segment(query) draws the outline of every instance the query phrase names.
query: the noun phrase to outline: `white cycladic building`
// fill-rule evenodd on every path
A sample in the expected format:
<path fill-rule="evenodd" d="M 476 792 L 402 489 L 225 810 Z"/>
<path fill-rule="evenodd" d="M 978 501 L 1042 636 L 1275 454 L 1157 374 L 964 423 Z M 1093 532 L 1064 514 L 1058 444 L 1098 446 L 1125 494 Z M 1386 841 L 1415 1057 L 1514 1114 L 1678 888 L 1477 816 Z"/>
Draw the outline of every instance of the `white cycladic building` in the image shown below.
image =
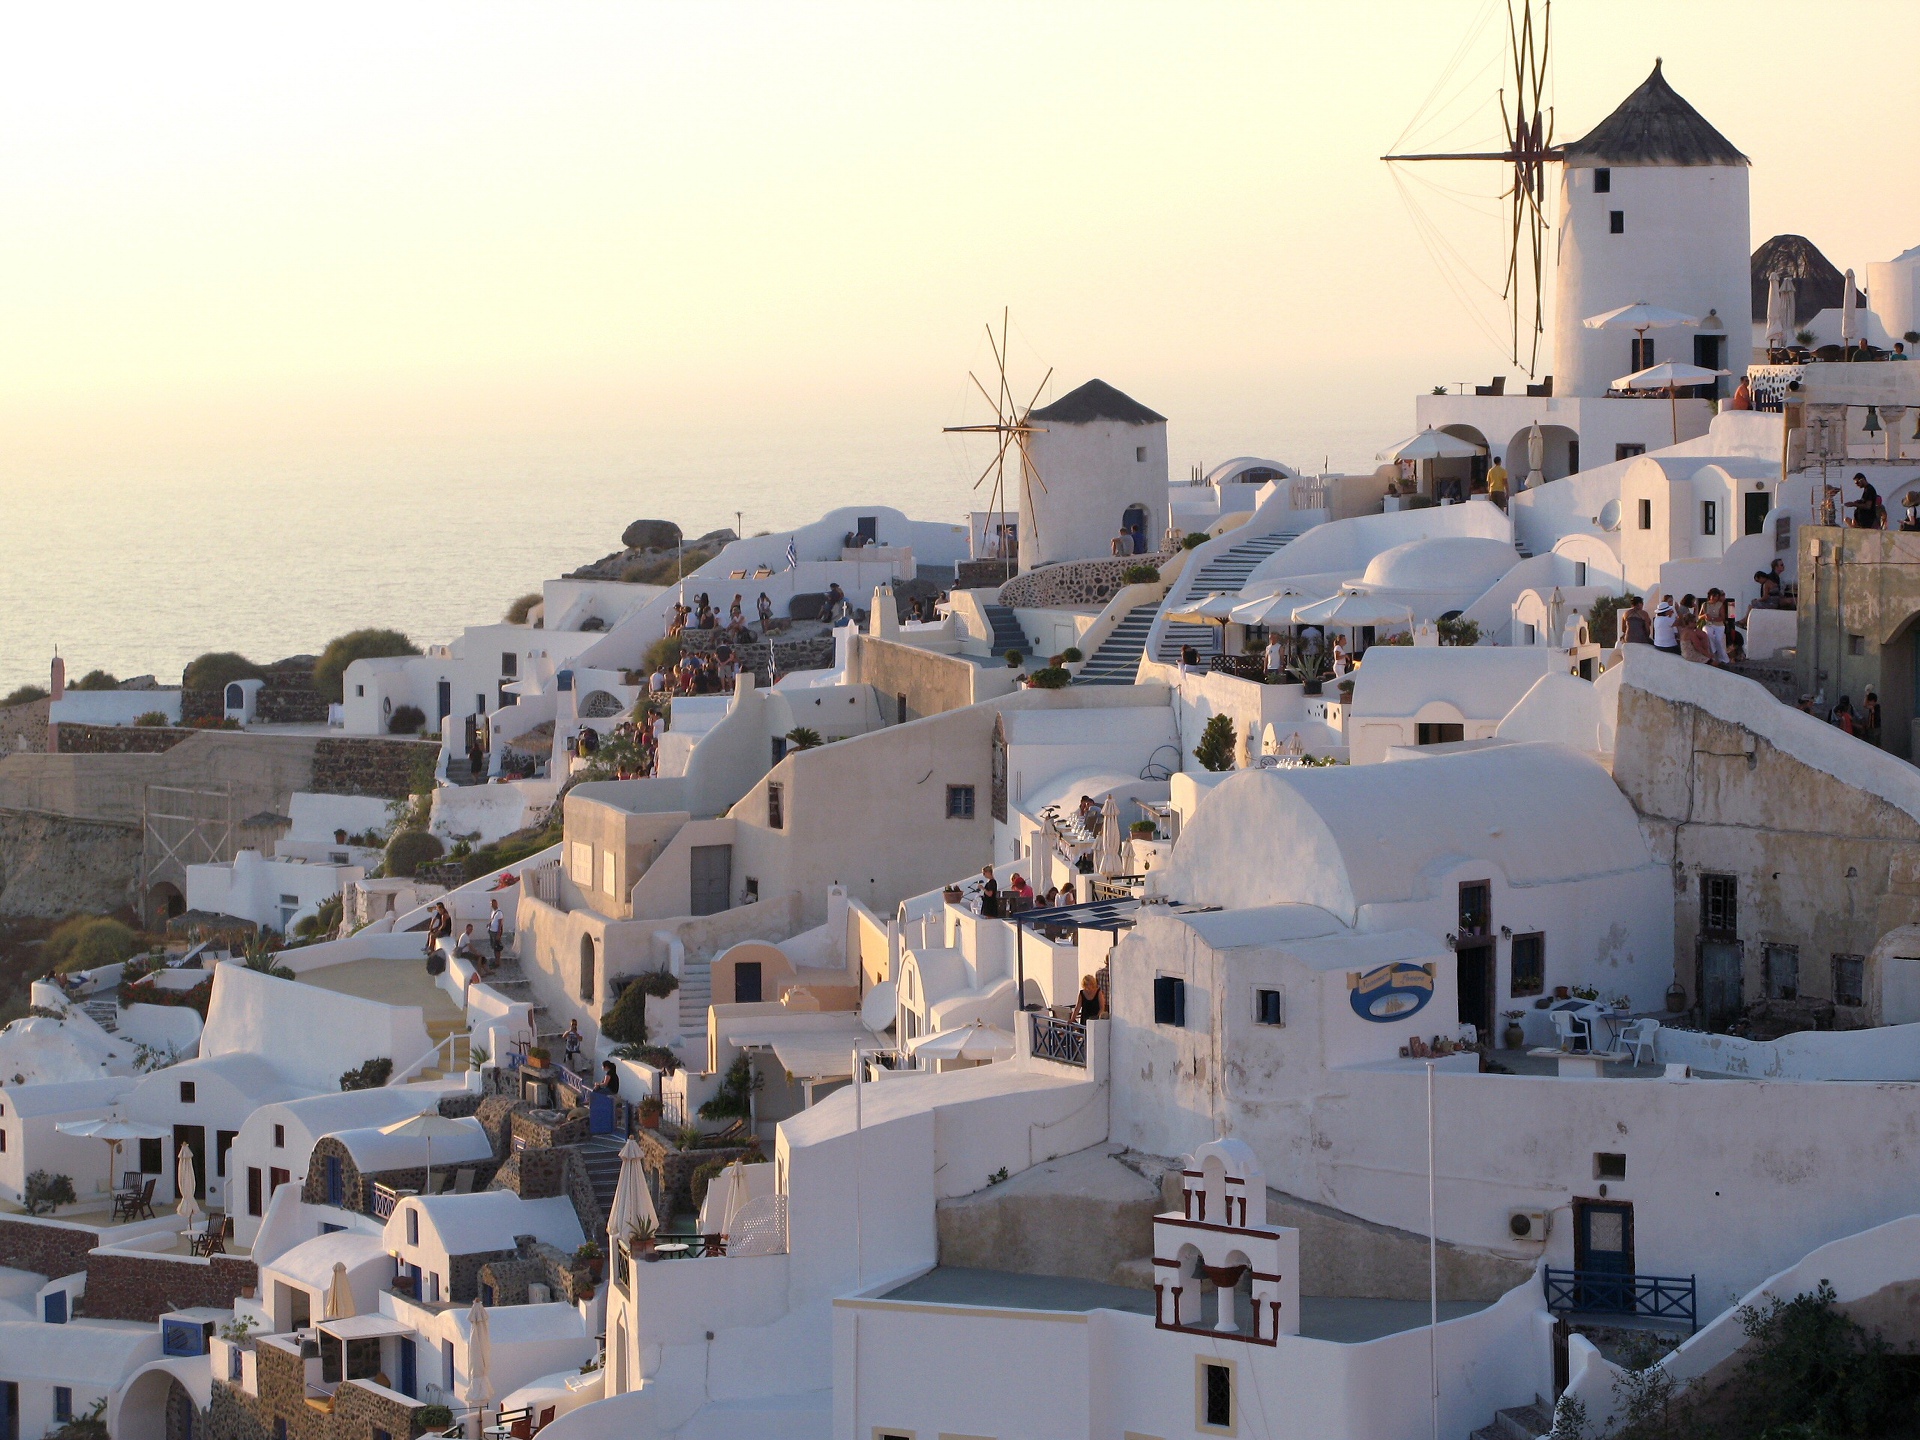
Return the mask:
<path fill-rule="evenodd" d="M 1602 397 L 1615 379 L 1659 361 L 1672 360 L 1726 369 L 1748 347 L 1750 300 L 1749 160 L 1670 87 L 1658 62 L 1648 79 L 1591 132 L 1564 147 L 1555 284 L 1554 357 L 1557 395 Z M 1700 326 L 1648 331 L 1641 346 L 1633 330 L 1587 328 L 1584 320 L 1639 301 L 1696 316 Z"/>
<path fill-rule="evenodd" d="M 1124 529 L 1133 537 L 1132 553 L 1158 553 L 1169 525 L 1166 419 L 1097 378 L 1028 416 L 1036 431 L 1026 442 L 1032 472 L 1019 480 L 1020 562 L 1023 571 L 1054 562 L 1113 557 L 1115 540 Z"/>

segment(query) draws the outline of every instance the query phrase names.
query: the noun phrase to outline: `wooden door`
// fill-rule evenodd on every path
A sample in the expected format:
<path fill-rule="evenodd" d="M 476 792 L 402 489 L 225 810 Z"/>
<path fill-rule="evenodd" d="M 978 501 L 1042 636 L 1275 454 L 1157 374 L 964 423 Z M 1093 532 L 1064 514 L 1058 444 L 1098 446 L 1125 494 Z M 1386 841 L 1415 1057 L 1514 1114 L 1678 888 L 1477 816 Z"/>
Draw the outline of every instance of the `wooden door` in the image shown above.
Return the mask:
<path fill-rule="evenodd" d="M 1632 1278 L 1635 1270 L 1632 1204 L 1622 1202 L 1575 1200 L 1574 1266 L 1579 1276 L 1576 1303 L 1580 1309 L 1614 1313 L 1631 1313 L 1635 1310 Z"/>
<path fill-rule="evenodd" d="M 1491 1045 L 1493 1039 L 1494 979 L 1494 950 L 1491 944 L 1461 946 L 1456 953 L 1459 1022 L 1476 1026 L 1478 1042 Z"/>
<path fill-rule="evenodd" d="M 1701 1012 L 1700 1023 L 1704 1030 L 1721 1031 L 1742 1013 L 1743 1005 L 1743 947 L 1740 941 L 1702 939 L 1699 943 L 1697 990 Z"/>
<path fill-rule="evenodd" d="M 695 916 L 717 913 L 730 908 L 731 845 L 692 846 L 690 860 L 691 880 L 690 913 Z"/>

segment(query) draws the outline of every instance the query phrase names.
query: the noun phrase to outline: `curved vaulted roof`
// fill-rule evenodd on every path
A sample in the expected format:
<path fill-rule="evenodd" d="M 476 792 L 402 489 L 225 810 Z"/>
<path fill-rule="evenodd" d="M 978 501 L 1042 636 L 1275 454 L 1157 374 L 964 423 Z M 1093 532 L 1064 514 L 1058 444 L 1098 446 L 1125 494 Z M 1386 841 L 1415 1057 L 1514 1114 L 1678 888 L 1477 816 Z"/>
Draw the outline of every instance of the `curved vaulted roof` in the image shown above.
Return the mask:
<path fill-rule="evenodd" d="M 1564 146 L 1564 160 L 1570 166 L 1622 165 L 1717 166 L 1746 166 L 1751 162 L 1666 82 L 1658 59 L 1651 74 L 1618 108 L 1583 138 Z"/>

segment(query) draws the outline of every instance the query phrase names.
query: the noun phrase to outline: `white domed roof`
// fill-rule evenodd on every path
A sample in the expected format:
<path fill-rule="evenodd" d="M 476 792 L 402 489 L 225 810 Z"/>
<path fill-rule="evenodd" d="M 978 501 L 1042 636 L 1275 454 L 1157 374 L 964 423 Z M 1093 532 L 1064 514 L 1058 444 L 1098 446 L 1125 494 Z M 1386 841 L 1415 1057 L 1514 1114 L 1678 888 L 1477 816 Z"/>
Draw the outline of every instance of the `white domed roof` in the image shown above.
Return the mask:
<path fill-rule="evenodd" d="M 1372 590 L 1482 593 L 1519 561 L 1513 546 L 1495 539 L 1466 536 L 1441 536 L 1406 542 L 1378 553 L 1367 566 L 1361 583 Z"/>

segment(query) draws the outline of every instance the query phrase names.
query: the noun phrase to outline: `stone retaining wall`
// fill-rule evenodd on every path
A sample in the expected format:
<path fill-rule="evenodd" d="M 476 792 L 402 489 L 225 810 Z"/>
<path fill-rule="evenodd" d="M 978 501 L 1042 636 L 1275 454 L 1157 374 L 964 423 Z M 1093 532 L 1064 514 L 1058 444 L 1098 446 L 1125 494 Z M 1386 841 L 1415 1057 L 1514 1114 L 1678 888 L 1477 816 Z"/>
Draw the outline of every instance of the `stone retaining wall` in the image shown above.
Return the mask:
<path fill-rule="evenodd" d="M 643 1152 L 642 1167 L 650 1183 L 662 1223 L 675 1213 L 696 1211 L 691 1194 L 692 1171 L 711 1160 L 730 1162 L 748 1154 L 753 1147 L 735 1146 L 681 1150 L 662 1137 L 659 1132 L 642 1128 L 635 1133 Z"/>
<path fill-rule="evenodd" d="M 65 722 L 52 727 L 56 753 L 93 754 L 162 754 L 197 733 L 194 728 L 169 726 L 109 726 Z"/>
<path fill-rule="evenodd" d="M 230 1309 L 243 1288 L 258 1285 L 258 1269 L 252 1260 L 231 1256 L 214 1256 L 207 1260 L 129 1252 L 96 1252 L 87 1258 L 87 1290 L 82 1302 L 87 1317 L 154 1322 L 163 1311 L 196 1306 Z"/>
<path fill-rule="evenodd" d="M 47 747 L 50 700 L 45 698 L 0 708 L 0 755 L 15 753 L 19 751 L 44 752 Z"/>
<path fill-rule="evenodd" d="M 724 646 L 731 649 L 743 667 L 753 670 L 757 685 L 764 687 L 771 683 L 770 662 L 782 676 L 798 670 L 831 669 L 835 656 L 835 640 L 831 630 L 793 637 L 776 632 L 770 640 L 738 644 L 729 640 L 724 630 L 687 630 L 681 636 L 683 653 L 699 655 L 716 651 Z"/>
<path fill-rule="evenodd" d="M 138 873 L 141 851 L 141 831 L 138 824 L 76 818 L 24 810 L 0 810 L 0 914 L 55 919 L 79 912 L 105 913 L 138 903 L 133 879 Z"/>
<path fill-rule="evenodd" d="M 1157 569 L 1173 559 L 1170 553 L 1058 563 L 1023 573 L 1001 587 L 997 603 L 1010 607 L 1044 609 L 1102 609 L 1125 584 L 1125 572 L 1139 565 L 1150 565 Z"/>
<path fill-rule="evenodd" d="M 416 771 L 424 766 L 429 776 L 438 759 L 438 742 L 350 737 L 323 737 L 316 741 L 310 788 L 315 793 L 371 796 L 392 799 L 412 794 Z"/>
<path fill-rule="evenodd" d="M 99 1236 L 94 1230 L 45 1222 L 35 1218 L 0 1218 L 0 1264 L 8 1268 L 32 1272 L 53 1279 L 87 1270 L 87 1256 L 99 1243 Z"/>

